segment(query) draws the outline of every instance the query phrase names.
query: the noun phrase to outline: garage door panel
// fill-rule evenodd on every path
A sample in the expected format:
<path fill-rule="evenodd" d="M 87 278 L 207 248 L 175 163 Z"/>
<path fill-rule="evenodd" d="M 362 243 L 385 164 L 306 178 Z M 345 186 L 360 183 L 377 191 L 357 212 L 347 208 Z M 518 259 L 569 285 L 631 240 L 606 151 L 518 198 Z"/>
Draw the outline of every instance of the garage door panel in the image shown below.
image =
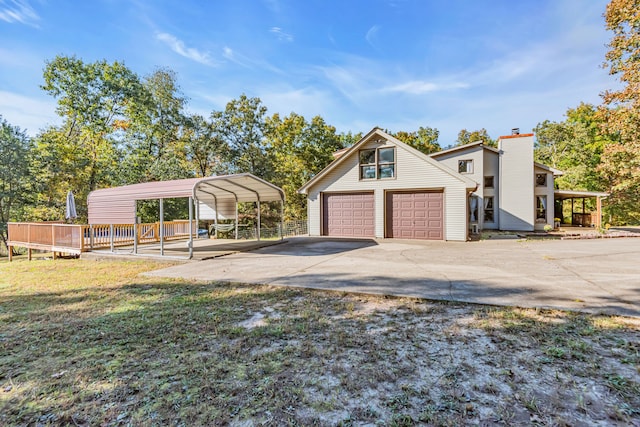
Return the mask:
<path fill-rule="evenodd" d="M 386 219 L 387 229 L 386 236 L 395 238 L 414 239 L 443 240 L 444 236 L 443 205 L 443 192 L 429 192 L 388 192 L 386 196 Z"/>
<path fill-rule="evenodd" d="M 373 193 L 341 193 L 337 194 L 323 194 L 323 219 L 324 225 L 323 234 L 330 236 L 359 237 L 374 237 L 374 200 Z"/>

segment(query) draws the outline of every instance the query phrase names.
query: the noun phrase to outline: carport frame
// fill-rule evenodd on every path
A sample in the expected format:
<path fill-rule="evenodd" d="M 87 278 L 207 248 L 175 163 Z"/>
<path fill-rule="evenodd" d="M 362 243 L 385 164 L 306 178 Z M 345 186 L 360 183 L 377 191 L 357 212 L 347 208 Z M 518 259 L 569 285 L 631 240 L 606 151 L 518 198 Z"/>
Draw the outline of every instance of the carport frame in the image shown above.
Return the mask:
<path fill-rule="evenodd" d="M 89 224 L 133 224 L 135 233 L 137 226 L 137 200 L 159 200 L 160 222 L 160 255 L 164 256 L 163 200 L 173 198 L 189 198 L 189 238 L 188 242 L 189 254 L 187 259 L 193 259 L 193 237 L 194 203 L 196 225 L 200 216 L 199 202 L 207 204 L 205 195 L 212 196 L 214 204 L 216 226 L 218 222 L 218 203 L 222 200 L 233 200 L 235 204 L 236 240 L 238 236 L 237 226 L 238 218 L 238 202 L 257 202 L 257 216 L 258 224 L 257 239 L 260 240 L 261 215 L 260 217 L 261 202 L 281 201 L 280 227 L 282 231 L 284 223 L 284 209 L 285 195 L 284 190 L 250 173 L 238 174 L 136 184 L 93 191 L 88 197 Z M 134 254 L 138 255 L 138 246 L 134 237 Z M 201 189 L 202 184 L 208 186 L 206 190 Z"/>

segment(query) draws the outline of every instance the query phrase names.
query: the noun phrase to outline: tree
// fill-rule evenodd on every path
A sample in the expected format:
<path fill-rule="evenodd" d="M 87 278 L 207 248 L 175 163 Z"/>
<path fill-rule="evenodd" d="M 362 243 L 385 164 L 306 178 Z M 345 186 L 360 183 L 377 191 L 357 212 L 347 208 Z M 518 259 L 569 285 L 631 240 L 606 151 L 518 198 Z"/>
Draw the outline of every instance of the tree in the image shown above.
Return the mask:
<path fill-rule="evenodd" d="M 610 142 L 612 137 L 604 134 L 599 130 L 602 123 L 597 114 L 596 106 L 582 103 L 576 108 L 567 110 L 566 115 L 567 119 L 562 122 L 551 122 L 547 120 L 537 125 L 534 129 L 536 137 L 535 160 L 561 170 L 565 173 L 555 180 L 561 188 L 592 191 L 603 191 L 608 190 L 608 182 L 597 169 L 600 164 L 604 146 Z"/>
<path fill-rule="evenodd" d="M 29 167 L 29 155 L 31 147 L 31 141 L 20 128 L 12 126 L 0 116 L 0 238 L 5 247 L 7 247 L 7 222 L 19 219 L 20 213 L 27 201 L 30 180 Z"/>
<path fill-rule="evenodd" d="M 463 145 L 479 141 L 482 141 L 485 145 L 495 147 L 497 146 L 497 141 L 492 139 L 488 134 L 487 130 L 483 128 L 479 130 L 470 131 L 463 129 L 458 133 L 458 137 L 456 141 L 456 146 Z"/>
<path fill-rule="evenodd" d="M 300 219 L 306 217 L 306 196 L 297 193 L 298 189 L 333 160 L 333 153 L 343 147 L 341 139 L 336 133 L 336 129 L 332 126 L 327 125 L 320 116 L 316 116 L 309 122 L 301 115 L 293 113 L 283 119 L 277 113 L 266 120 L 266 140 L 267 152 L 273 168 L 273 182 L 283 188 L 286 196 L 285 217 L 289 219 Z"/>
<path fill-rule="evenodd" d="M 86 194 L 99 187 L 112 185 L 120 175 L 116 167 L 119 163 L 118 141 L 119 131 L 128 121 L 128 109 L 135 99 L 139 99 L 143 93 L 138 76 L 120 62 L 108 63 L 104 60 L 91 63 L 86 63 L 75 57 L 58 56 L 45 64 L 43 89 L 58 100 L 57 113 L 65 120 L 61 126 L 46 129 L 37 137 L 34 155 L 34 167 L 38 169 L 37 180 L 38 205 L 29 211 L 33 219 L 54 219 L 56 212 L 62 213 L 60 205 L 68 189 L 76 194 L 80 218 L 86 213 Z"/>
<path fill-rule="evenodd" d="M 124 157 L 125 170 L 128 172 L 124 183 L 133 183 L 184 178 L 194 176 L 187 162 L 186 145 L 182 133 L 188 120 L 184 110 L 186 100 L 180 91 L 175 73 L 168 69 L 158 69 L 143 80 L 139 97 L 133 100 L 128 108 L 129 120 L 126 127 L 127 153 Z"/>
<path fill-rule="evenodd" d="M 599 111 L 605 121 L 606 132 L 618 135 L 618 140 L 605 146 L 600 167 L 601 172 L 611 179 L 611 193 L 609 204 L 614 212 L 614 218 L 617 222 L 640 223 L 640 146 L 640 2 L 636 0 L 611 0 L 605 11 L 606 28 L 614 33 L 609 44 L 604 63 L 609 69 L 609 74 L 617 77 L 622 84 L 621 89 L 608 91 L 602 94 L 604 104 Z"/>
<path fill-rule="evenodd" d="M 391 135 L 401 141 L 426 154 L 434 153 L 440 151 L 441 147 L 438 143 L 439 132 L 437 129 L 429 127 L 420 127 L 418 131 L 410 132 L 401 131 Z"/>
<path fill-rule="evenodd" d="M 214 174 L 227 174 L 227 166 L 224 160 L 229 157 L 228 152 L 228 147 L 216 132 L 212 124 L 203 117 L 198 115 L 194 115 L 189 118 L 185 124 L 185 128 L 183 137 L 186 142 L 187 157 L 191 164 L 191 168 L 195 171 L 196 175 L 202 177 L 210 176 Z"/>
<path fill-rule="evenodd" d="M 243 93 L 239 99 L 230 101 L 224 111 L 214 111 L 211 115 L 212 124 L 217 136 L 229 146 L 228 156 L 229 168 L 231 173 L 248 172 L 268 180 L 271 174 L 271 166 L 267 158 L 264 145 L 265 117 L 267 110 L 259 98 L 249 98 Z"/>

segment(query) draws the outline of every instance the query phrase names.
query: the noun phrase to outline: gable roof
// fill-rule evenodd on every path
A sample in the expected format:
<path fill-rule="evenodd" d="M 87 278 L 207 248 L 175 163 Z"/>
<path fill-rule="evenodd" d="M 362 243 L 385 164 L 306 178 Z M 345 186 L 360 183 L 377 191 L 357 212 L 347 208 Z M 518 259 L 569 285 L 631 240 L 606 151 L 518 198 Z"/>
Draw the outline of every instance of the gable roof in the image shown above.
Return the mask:
<path fill-rule="evenodd" d="M 381 138 L 392 143 L 398 147 L 409 152 L 432 166 L 450 175 L 465 184 L 467 188 L 473 189 L 477 188 L 477 183 L 457 173 L 429 156 L 410 146 L 383 131 L 379 128 L 375 127 L 365 135 L 356 143 L 345 151 L 342 155 L 332 162 L 299 189 L 297 193 L 306 194 L 309 188 L 321 180 L 334 169 L 344 162 L 353 155 L 358 152 L 359 148 L 370 141 L 376 135 Z"/>
<path fill-rule="evenodd" d="M 438 157 L 442 155 L 453 153 L 453 152 L 460 151 L 475 147 L 480 146 L 484 149 L 499 154 L 499 150 L 493 147 L 488 146 L 484 145 L 484 141 L 477 141 L 471 143 L 446 149 L 429 155 L 431 157 Z"/>

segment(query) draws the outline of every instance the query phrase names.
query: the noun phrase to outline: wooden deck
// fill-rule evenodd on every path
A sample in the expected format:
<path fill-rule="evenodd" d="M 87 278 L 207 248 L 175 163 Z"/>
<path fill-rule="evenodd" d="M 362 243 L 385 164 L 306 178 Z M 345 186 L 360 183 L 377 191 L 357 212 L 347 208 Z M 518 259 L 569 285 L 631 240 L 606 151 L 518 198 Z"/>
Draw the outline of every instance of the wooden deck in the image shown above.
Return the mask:
<path fill-rule="evenodd" d="M 128 224 L 78 225 L 58 222 L 17 223 L 8 223 L 8 239 L 9 259 L 12 260 L 12 247 L 27 247 L 29 260 L 32 256 L 32 249 L 52 252 L 55 260 L 57 254 L 67 254 L 78 255 L 84 252 L 102 248 L 109 248 L 113 250 L 117 247 L 134 245 L 134 241 L 139 244 L 160 242 L 160 223 Z M 189 221 L 168 221 L 163 223 L 163 241 L 186 239 L 190 236 Z M 195 228 L 191 233 L 195 235 Z"/>

